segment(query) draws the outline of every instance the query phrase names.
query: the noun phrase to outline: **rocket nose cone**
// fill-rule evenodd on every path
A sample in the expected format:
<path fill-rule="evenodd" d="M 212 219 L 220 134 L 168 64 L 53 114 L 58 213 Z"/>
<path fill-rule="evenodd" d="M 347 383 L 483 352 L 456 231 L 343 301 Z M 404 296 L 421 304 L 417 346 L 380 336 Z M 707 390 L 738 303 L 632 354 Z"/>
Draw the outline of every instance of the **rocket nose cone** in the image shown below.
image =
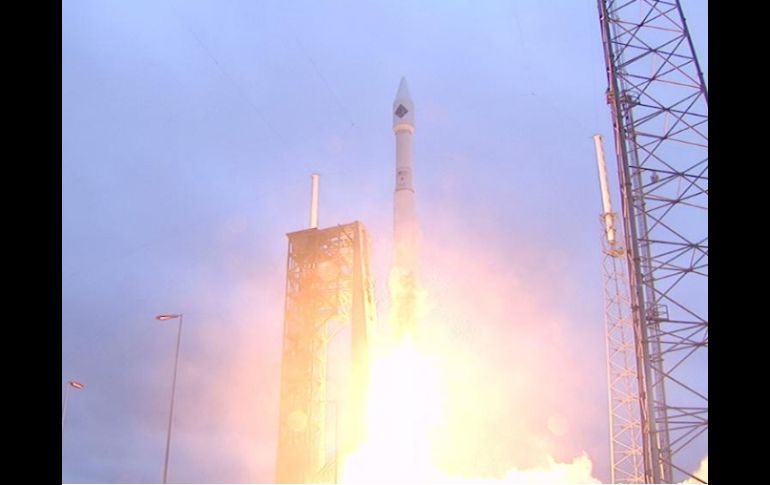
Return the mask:
<path fill-rule="evenodd" d="M 405 77 L 402 77 L 399 85 L 395 100 L 402 100 L 411 101 L 411 97 L 409 91 L 407 82 Z"/>
<path fill-rule="evenodd" d="M 404 125 L 410 125 L 414 129 L 415 122 L 414 115 L 414 104 L 410 95 L 407 83 L 405 77 L 402 77 L 399 86 L 393 105 L 393 125 L 395 129 Z"/>

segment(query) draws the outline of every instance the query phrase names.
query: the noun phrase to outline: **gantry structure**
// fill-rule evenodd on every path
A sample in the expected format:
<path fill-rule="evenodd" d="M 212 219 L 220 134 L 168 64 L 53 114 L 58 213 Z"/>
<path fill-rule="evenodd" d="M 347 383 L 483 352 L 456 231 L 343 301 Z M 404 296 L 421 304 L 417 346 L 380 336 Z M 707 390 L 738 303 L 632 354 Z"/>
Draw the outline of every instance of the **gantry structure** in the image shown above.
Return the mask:
<path fill-rule="evenodd" d="M 354 446 L 364 432 L 368 370 L 368 341 L 376 319 L 373 284 L 369 264 L 369 237 L 363 223 L 357 222 L 320 229 L 315 227 L 289 234 L 282 360 L 276 483 L 324 483 L 337 481 L 339 464 L 347 450 Z M 327 452 L 327 426 L 330 403 L 327 394 L 328 343 L 349 326 L 351 356 L 349 374 L 351 385 L 346 400 L 345 413 L 339 412 L 340 402 L 334 400 L 334 453 Z M 345 433 L 341 439 L 336 433 Z"/>
<path fill-rule="evenodd" d="M 632 317 L 626 266 L 627 253 L 624 246 L 622 228 L 618 226 L 618 214 L 613 210 L 602 137 L 598 134 L 594 136 L 603 210 L 600 218 L 601 230 L 602 270 L 604 293 L 604 317 L 606 341 L 611 470 L 611 483 L 644 483 L 642 428 L 639 403 L 638 370 L 639 363 L 636 359 L 642 340 L 635 332 L 636 328 Z"/>
<path fill-rule="evenodd" d="M 644 483 L 674 483 L 689 479 L 705 481 L 692 473 L 707 452 L 708 424 L 708 396 L 707 373 L 708 341 L 708 99 L 707 90 L 680 4 L 678 0 L 597 0 L 608 80 L 607 101 L 611 108 L 621 196 L 625 260 L 629 285 L 629 306 L 635 338 L 635 365 L 629 366 L 637 371 Z M 613 469 L 618 466 L 617 457 L 613 455 Z"/>

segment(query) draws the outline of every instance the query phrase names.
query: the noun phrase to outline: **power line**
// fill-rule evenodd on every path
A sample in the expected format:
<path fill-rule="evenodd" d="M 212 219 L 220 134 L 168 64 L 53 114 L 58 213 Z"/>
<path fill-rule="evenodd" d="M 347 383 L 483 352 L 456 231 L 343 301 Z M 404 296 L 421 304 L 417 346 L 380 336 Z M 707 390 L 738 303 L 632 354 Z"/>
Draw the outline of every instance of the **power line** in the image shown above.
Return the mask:
<path fill-rule="evenodd" d="M 241 95 L 257 114 L 262 121 L 281 142 L 284 146 L 288 146 L 287 142 L 276 128 L 272 125 L 264 114 L 253 102 L 246 91 L 229 73 L 221 62 L 216 57 L 213 53 L 203 42 L 195 32 L 181 17 L 175 9 L 172 9 L 176 18 L 179 22 L 190 34 L 195 40 L 201 48 L 214 63 L 220 71 L 223 76 L 238 90 Z M 285 162 L 282 155 L 278 156 Z"/>

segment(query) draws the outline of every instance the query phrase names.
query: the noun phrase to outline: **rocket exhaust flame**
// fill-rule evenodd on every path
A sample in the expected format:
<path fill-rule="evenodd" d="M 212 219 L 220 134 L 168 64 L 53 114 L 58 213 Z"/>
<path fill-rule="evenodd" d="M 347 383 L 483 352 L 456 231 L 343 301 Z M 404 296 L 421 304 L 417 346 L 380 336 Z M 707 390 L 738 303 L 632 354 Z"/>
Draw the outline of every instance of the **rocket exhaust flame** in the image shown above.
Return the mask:
<path fill-rule="evenodd" d="M 367 431 L 361 445 L 349 453 L 340 464 L 340 483 L 600 483 L 593 475 L 591 461 L 585 453 L 565 462 L 557 462 L 548 448 L 528 450 L 523 455 L 540 455 L 535 464 L 519 467 L 502 465 L 510 460 L 498 457 L 500 444 L 493 441 L 494 437 L 486 438 L 483 428 L 500 420 L 498 408 L 507 404 L 500 399 L 499 381 L 503 379 L 502 373 L 489 376 L 489 369 L 479 365 L 470 351 L 461 344 L 437 337 L 432 330 L 442 325 L 427 318 L 424 299 L 418 297 L 414 314 L 419 315 L 414 333 L 394 342 L 381 342 L 372 351 L 367 414 Z M 528 432 L 514 425 L 507 433 Z M 566 425 L 562 425 L 553 435 L 563 434 Z M 551 429 L 559 419 L 549 419 L 548 425 Z M 533 395 L 524 392 L 525 401 L 531 400 Z M 532 437 L 524 442 L 536 443 L 538 438 Z M 501 420 L 497 427 L 510 425 Z M 485 457 L 479 462 L 470 457 Z M 498 458 L 500 465 L 490 466 Z"/>

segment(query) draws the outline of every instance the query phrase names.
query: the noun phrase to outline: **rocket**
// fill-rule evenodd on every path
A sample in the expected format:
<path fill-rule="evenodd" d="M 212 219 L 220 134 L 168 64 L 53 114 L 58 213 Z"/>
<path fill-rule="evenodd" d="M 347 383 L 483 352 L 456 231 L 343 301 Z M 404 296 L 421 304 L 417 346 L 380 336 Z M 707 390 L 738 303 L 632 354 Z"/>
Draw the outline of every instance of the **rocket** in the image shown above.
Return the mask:
<path fill-rule="evenodd" d="M 418 227 L 415 208 L 415 193 L 413 184 L 412 161 L 412 140 L 415 130 L 415 113 L 414 104 L 409 93 L 406 79 L 402 77 L 393 105 L 393 129 L 396 140 L 396 172 L 394 202 L 393 246 L 394 250 L 393 267 L 391 275 L 391 319 L 395 338 L 400 339 L 407 335 L 414 335 L 416 315 L 416 300 L 418 248 Z"/>

